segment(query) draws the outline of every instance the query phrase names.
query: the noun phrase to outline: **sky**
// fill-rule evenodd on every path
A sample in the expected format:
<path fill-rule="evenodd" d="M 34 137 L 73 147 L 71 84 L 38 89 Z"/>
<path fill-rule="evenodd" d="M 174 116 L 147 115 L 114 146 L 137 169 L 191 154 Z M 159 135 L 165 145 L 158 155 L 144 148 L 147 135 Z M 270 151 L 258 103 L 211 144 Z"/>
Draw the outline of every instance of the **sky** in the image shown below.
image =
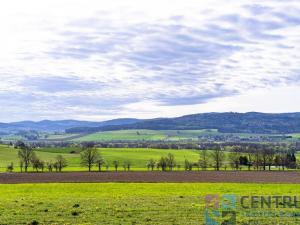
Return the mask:
<path fill-rule="evenodd" d="M 171 117 L 204 112 L 245 112 L 252 111 L 273 113 L 286 112 L 300 112 L 300 0 L 157 0 L 25 0 L 0 1 L 0 122 L 49 119 L 54 120 L 71 119 L 99 121 L 116 118 L 140 118 Z"/>

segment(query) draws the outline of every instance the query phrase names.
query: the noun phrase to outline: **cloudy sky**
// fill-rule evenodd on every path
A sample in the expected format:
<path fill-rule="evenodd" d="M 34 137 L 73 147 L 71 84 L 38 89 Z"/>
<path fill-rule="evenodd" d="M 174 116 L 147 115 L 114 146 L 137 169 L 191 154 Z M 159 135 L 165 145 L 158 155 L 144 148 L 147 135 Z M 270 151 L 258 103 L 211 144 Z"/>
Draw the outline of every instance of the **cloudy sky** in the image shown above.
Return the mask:
<path fill-rule="evenodd" d="M 61 119 L 101 120 L 122 117 L 148 118 L 177 116 L 191 113 L 235 111 L 288 112 L 300 110 L 300 0 L 294 0 L 159 0 L 42 0 L 12 0 L 0 2 L 0 122 L 26 120 Z"/>

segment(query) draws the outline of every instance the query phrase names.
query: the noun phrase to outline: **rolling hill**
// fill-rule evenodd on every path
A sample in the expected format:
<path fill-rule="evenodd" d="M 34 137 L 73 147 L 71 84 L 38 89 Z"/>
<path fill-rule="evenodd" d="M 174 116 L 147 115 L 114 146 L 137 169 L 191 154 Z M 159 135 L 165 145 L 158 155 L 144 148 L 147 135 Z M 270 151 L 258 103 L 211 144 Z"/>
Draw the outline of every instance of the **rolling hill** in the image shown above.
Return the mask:
<path fill-rule="evenodd" d="M 136 119 L 128 118 L 127 118 L 120 118 L 122 119 L 117 119 L 100 122 L 83 121 L 71 120 L 61 120 L 57 121 L 45 120 L 37 122 L 31 121 L 25 121 L 9 123 L 0 123 L 0 133 L 8 133 L 22 131 L 27 131 L 32 130 L 42 132 L 62 132 L 66 130 L 67 129 L 75 127 L 83 127 L 87 128 L 96 127 L 109 126 L 118 125 L 122 125 L 135 123 L 141 120 Z"/>
<path fill-rule="evenodd" d="M 212 129 L 216 129 L 220 132 L 229 133 L 266 133 L 270 134 L 291 133 L 300 133 L 300 113 L 290 113 L 272 114 L 252 112 L 246 113 L 237 113 L 229 112 L 227 113 L 207 113 L 190 115 L 174 118 L 153 119 L 140 121 L 131 124 L 113 125 L 98 127 L 89 127 L 71 128 L 66 130 L 67 133 L 90 133 L 102 131 L 106 131 L 130 129 L 139 129 L 162 130 L 191 130 Z"/>
<path fill-rule="evenodd" d="M 19 131 L 30 131 L 32 130 L 40 132 L 65 132 L 69 134 L 86 134 L 104 131 L 126 130 L 137 129 L 160 130 L 191 130 L 216 129 L 220 132 L 225 133 L 238 133 L 273 134 L 296 133 L 300 133 L 300 113 L 285 113 L 273 114 L 252 112 L 246 113 L 241 113 L 227 112 L 225 113 L 206 113 L 189 115 L 173 118 L 161 118 L 142 120 L 131 118 L 127 118 L 117 119 L 100 122 L 69 120 L 52 121 L 48 120 L 39 121 L 39 122 L 28 121 L 9 123 L 0 123 L 0 133 L 15 133 Z"/>

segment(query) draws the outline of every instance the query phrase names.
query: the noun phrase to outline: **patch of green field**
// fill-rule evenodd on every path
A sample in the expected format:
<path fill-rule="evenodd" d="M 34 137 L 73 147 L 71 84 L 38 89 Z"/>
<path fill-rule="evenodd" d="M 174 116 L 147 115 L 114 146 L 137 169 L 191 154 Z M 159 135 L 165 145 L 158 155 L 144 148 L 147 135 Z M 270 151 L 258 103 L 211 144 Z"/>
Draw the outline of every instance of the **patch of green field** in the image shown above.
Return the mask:
<path fill-rule="evenodd" d="M 185 159 L 196 162 L 199 158 L 198 151 L 194 150 L 181 150 L 159 149 L 135 148 L 100 148 L 99 151 L 102 156 L 106 162 L 110 165 L 110 169 L 112 169 L 112 162 L 116 160 L 119 161 L 120 169 L 122 171 L 122 165 L 125 161 L 129 161 L 132 166 L 132 170 L 146 170 L 146 164 L 149 159 L 159 160 L 161 156 L 166 156 L 170 153 L 174 155 L 177 163 L 183 165 Z M 59 148 L 56 147 L 52 148 L 40 148 L 35 150 L 39 158 L 45 162 L 54 161 L 55 157 L 59 154 L 63 155 L 67 160 L 69 166 L 63 170 L 68 171 L 81 171 L 87 169 L 80 165 L 80 148 L 75 147 L 65 148 Z M 13 162 L 15 166 L 16 171 L 18 171 L 19 160 L 17 154 L 18 154 L 18 150 L 8 146 L 0 145 L 0 171 L 4 171 L 6 169 L 7 165 Z M 69 152 L 74 152 L 72 154 Z M 96 170 L 96 167 L 93 168 Z"/>
<path fill-rule="evenodd" d="M 19 167 L 18 149 L 16 149 L 12 147 L 4 145 L 0 145 L 0 171 L 5 171 L 7 166 L 11 163 L 13 163 L 15 168 L 15 171 L 19 171 L 18 165 Z M 53 161 L 55 160 L 55 157 L 59 154 L 57 153 L 52 152 L 40 151 L 36 151 L 37 156 L 42 160 L 46 162 Z M 77 154 L 69 154 L 62 152 L 63 153 L 58 153 L 65 157 L 69 163 L 78 163 L 75 165 L 79 165 L 79 155 Z"/>
<path fill-rule="evenodd" d="M 214 135 L 218 134 L 218 131 L 215 129 L 208 129 L 210 130 L 205 129 L 203 130 L 164 130 L 163 132 L 168 136 L 167 140 L 169 141 L 173 141 L 188 140 L 197 141 L 199 136 L 204 135 Z"/>
<path fill-rule="evenodd" d="M 158 161 L 162 156 L 166 157 L 169 153 L 174 155 L 176 163 L 180 165 L 182 171 L 184 168 L 184 162 L 186 159 L 192 162 L 197 162 L 199 159 L 199 151 L 195 150 L 179 149 L 181 150 L 167 149 L 136 148 L 98 148 L 100 153 L 109 166 L 109 170 L 113 170 L 113 161 L 119 161 L 119 170 L 122 171 L 124 162 L 131 162 L 131 170 L 136 170 L 140 171 L 147 170 L 146 166 L 147 162 L 151 159 Z M 50 148 L 42 148 L 34 149 L 40 159 L 45 162 L 54 161 L 57 155 L 62 155 L 66 158 L 68 165 L 63 171 L 85 171 L 87 168 L 80 166 L 80 153 L 81 149 L 77 147 L 70 147 L 66 148 L 56 147 Z M 0 171 L 5 171 L 8 165 L 12 162 L 14 163 L 15 172 L 19 171 L 19 167 L 18 150 L 8 146 L 0 145 Z M 97 170 L 96 165 L 91 170 Z M 297 158 L 299 158 L 299 154 L 296 154 Z M 229 164 L 226 169 L 230 169 Z M 245 166 L 243 169 L 247 169 Z M 227 151 L 225 154 L 228 155 Z M 193 169 L 196 170 L 195 166 Z"/>
<path fill-rule="evenodd" d="M 117 160 L 121 162 L 130 161 L 133 167 L 137 168 L 146 169 L 146 164 L 149 159 L 159 160 L 162 156 L 166 156 L 170 153 L 174 155 L 176 162 L 182 165 L 184 164 L 184 160 L 187 159 L 194 162 L 198 161 L 199 157 L 199 154 L 197 150 L 181 150 L 159 149 L 136 148 L 114 148 L 116 149 L 108 148 L 101 148 L 100 151 L 104 159 L 108 161 L 111 166 L 114 160 Z"/>
<path fill-rule="evenodd" d="M 201 137 L 207 138 L 208 137 L 213 138 L 214 136 L 235 137 L 252 140 L 254 139 L 267 138 L 275 140 L 279 140 L 285 142 L 290 142 L 296 141 L 300 139 L 300 134 L 297 133 L 281 135 L 282 134 L 263 134 L 241 133 L 221 133 L 214 129 L 190 130 L 157 130 L 138 129 L 134 130 L 127 130 L 109 131 L 99 132 L 91 134 L 68 134 L 64 133 L 60 134 L 41 134 L 40 136 L 41 140 L 54 141 L 72 140 L 77 142 L 88 141 L 163 141 L 197 141 Z M 5 141 L 15 141 L 24 139 L 20 136 L 16 135 L 5 135 L 0 137 Z M 291 136 L 288 138 L 283 138 L 286 136 Z"/>
<path fill-rule="evenodd" d="M 161 131 L 145 130 L 121 130 L 119 131 L 113 131 L 99 132 L 85 136 L 81 137 L 77 139 L 73 139 L 76 141 L 105 141 L 124 140 L 134 141 L 141 140 L 162 140 L 167 138 L 167 135 L 163 134 L 165 133 Z"/>
<path fill-rule="evenodd" d="M 79 153 L 81 150 L 81 148 L 77 147 L 44 147 L 40 148 L 37 148 L 36 151 L 42 152 L 55 153 L 59 153 L 59 154 L 63 153 L 67 154 L 70 153 L 74 154 L 75 153 Z"/>
<path fill-rule="evenodd" d="M 229 136 L 243 138 L 268 138 L 266 137 L 273 138 L 271 137 L 277 138 L 282 135 L 270 134 L 262 134 L 240 133 L 221 133 L 214 129 L 204 129 L 202 130 L 127 130 L 111 131 L 99 132 L 76 138 L 76 135 L 73 141 L 135 141 L 158 141 L 162 140 L 169 141 L 181 141 L 186 140 L 193 141 L 197 141 L 199 137 L 204 136 Z M 288 139 L 283 139 L 283 141 L 294 141 L 300 138 L 300 134 L 286 134 L 293 137 Z M 72 137 L 72 134 L 69 135 Z"/>
<path fill-rule="evenodd" d="M 150 141 L 169 140 L 169 141 L 190 140 L 197 140 L 199 135 L 209 135 L 207 134 L 213 135 L 218 133 L 217 130 L 211 129 L 213 130 L 129 130 L 111 131 L 99 132 L 92 134 L 87 135 L 73 140 L 78 141 L 115 141 L 119 140 L 126 141 L 143 141 L 141 140 Z"/>
<path fill-rule="evenodd" d="M 296 139 L 300 139 L 300 133 L 294 133 L 289 135 L 293 137 L 292 138 Z"/>
<path fill-rule="evenodd" d="M 142 183 L 105 183 L 101 184 L 30 184 L 8 185 L 0 185 L 0 210 L 1 224 L 13 225 L 18 224 L 29 224 L 35 221 L 41 224 L 68 224 L 77 225 L 81 224 L 92 225 L 98 225 L 102 224 L 113 225 L 121 224 L 128 225 L 137 224 L 176 225 L 204 224 L 204 195 L 211 194 L 262 195 L 289 195 L 291 196 L 299 194 L 300 185 L 286 184 L 227 184 L 221 183 L 215 184 L 201 183 Z M 263 225 L 280 224 L 288 224 L 283 218 L 272 217 L 261 220 L 257 224 Z M 237 224 L 247 224 L 245 218 L 237 211 Z M 287 219 L 294 224 L 299 224 L 299 217 L 294 216 Z M 278 211 L 281 209 L 276 209 L 272 208 L 272 210 Z"/>

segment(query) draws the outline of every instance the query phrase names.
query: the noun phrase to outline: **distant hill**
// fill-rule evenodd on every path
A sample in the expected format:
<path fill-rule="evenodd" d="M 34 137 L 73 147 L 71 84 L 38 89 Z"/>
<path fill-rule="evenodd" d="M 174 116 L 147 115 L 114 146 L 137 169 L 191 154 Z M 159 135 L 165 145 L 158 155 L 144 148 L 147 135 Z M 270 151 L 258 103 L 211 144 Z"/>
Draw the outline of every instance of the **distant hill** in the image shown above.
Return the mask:
<path fill-rule="evenodd" d="M 141 120 L 136 119 L 128 118 L 127 118 L 121 118 L 123 119 L 118 119 L 110 120 L 102 122 L 78 121 L 76 120 L 63 120 L 55 121 L 45 120 L 37 122 L 30 121 L 26 121 L 9 123 L 0 123 L 0 133 L 12 133 L 20 131 L 30 131 L 32 130 L 42 132 L 63 132 L 67 129 L 69 129 L 75 127 L 85 127 L 85 129 L 93 127 L 97 127 L 98 128 L 103 126 L 120 125 L 130 124 L 135 123 Z"/>
<path fill-rule="evenodd" d="M 208 113 L 188 115 L 175 118 L 170 118 L 154 119 L 139 121 L 135 123 L 118 125 L 110 125 L 98 127 L 79 127 L 71 128 L 66 130 L 67 133 L 89 133 L 103 131 L 129 129 L 140 129 L 163 130 L 187 130 L 210 129 L 218 129 L 219 132 L 230 133 L 270 133 L 268 134 L 277 133 L 300 133 L 300 113 L 290 113 L 272 114 L 252 112 L 246 113 L 237 113 L 229 112 L 227 113 Z"/>
<path fill-rule="evenodd" d="M 0 133 L 15 133 L 19 131 L 32 131 L 32 130 L 40 132 L 61 132 L 65 131 L 68 133 L 92 133 L 100 131 L 120 130 L 129 129 L 140 129 L 163 130 L 188 130 L 211 129 L 218 129 L 219 132 L 228 133 L 266 133 L 270 134 L 291 133 L 300 133 L 300 113 L 290 113 L 272 114 L 252 112 L 246 113 L 238 113 L 228 112 L 226 113 L 206 113 L 189 115 L 173 118 L 160 118 L 144 120 L 129 118 L 115 119 L 101 122 L 97 122 L 70 120 L 65 120 L 55 121 L 45 120 L 37 122 L 30 121 L 26 121 L 10 123 L 0 123 Z"/>

